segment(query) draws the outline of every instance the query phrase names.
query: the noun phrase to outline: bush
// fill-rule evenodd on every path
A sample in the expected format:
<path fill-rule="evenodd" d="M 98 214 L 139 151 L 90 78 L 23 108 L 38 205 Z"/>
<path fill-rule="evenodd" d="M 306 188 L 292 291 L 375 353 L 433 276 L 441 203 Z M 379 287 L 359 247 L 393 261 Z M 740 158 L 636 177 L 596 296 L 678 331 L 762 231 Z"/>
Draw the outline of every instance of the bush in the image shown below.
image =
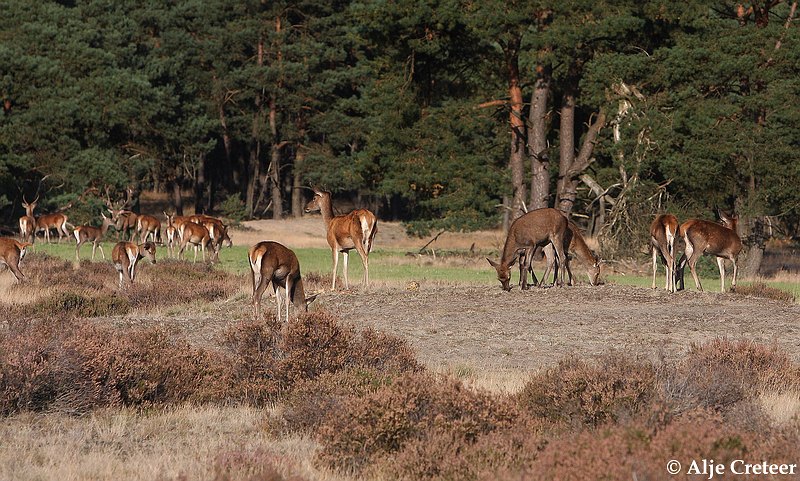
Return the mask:
<path fill-rule="evenodd" d="M 768 286 L 765 282 L 755 282 L 750 285 L 742 285 L 736 286 L 735 294 L 746 296 L 750 296 L 770 299 L 789 303 L 793 303 L 796 299 L 792 293 L 776 288 Z"/>
<path fill-rule="evenodd" d="M 223 216 L 230 219 L 235 222 L 239 222 L 244 221 L 247 217 L 247 212 L 245 203 L 241 200 L 237 194 L 230 194 L 218 207 Z"/>
<path fill-rule="evenodd" d="M 466 389 L 458 382 L 439 380 L 428 374 L 410 373 L 400 377 L 394 382 L 362 397 L 348 399 L 326 417 L 319 429 L 319 438 L 323 445 L 318 458 L 327 466 L 358 473 L 368 465 L 386 456 L 398 453 L 407 445 L 418 439 L 421 443 L 431 432 L 444 431 L 460 443 L 472 444 L 483 434 L 512 426 L 520 415 L 511 401 Z"/>
<path fill-rule="evenodd" d="M 638 360 L 631 360 L 617 353 L 607 355 L 593 364 L 573 358 L 562 361 L 555 367 L 534 376 L 526 385 L 518 397 L 520 403 L 526 411 L 534 416 L 543 418 L 555 423 L 580 424 L 595 426 L 611 421 L 615 421 L 624 416 L 629 417 L 639 412 L 649 401 L 653 393 L 655 374 L 655 370 L 651 363 Z"/>

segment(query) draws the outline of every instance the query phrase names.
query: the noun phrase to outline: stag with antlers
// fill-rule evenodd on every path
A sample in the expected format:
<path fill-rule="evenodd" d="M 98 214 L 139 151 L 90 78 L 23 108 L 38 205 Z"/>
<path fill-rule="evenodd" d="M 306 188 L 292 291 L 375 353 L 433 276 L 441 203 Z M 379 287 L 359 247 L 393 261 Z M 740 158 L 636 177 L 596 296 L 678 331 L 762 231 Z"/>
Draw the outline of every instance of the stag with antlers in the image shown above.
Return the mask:
<path fill-rule="evenodd" d="M 76 260 L 80 260 L 79 252 L 82 245 L 87 242 L 92 242 L 92 253 L 91 260 L 94 261 L 96 250 L 99 246 L 103 259 L 106 260 L 101 242 L 110 227 L 114 224 L 111 218 L 107 217 L 101 212 L 102 220 L 102 227 L 87 226 L 85 225 L 76 227 L 73 231 L 73 234 L 76 239 Z"/>
<path fill-rule="evenodd" d="M 333 262 L 332 281 L 332 291 L 336 288 L 339 252 L 343 255 L 343 269 L 345 288 L 349 288 L 348 273 L 348 265 L 349 251 L 355 248 L 361 258 L 364 271 L 363 283 L 367 287 L 369 283 L 369 256 L 377 230 L 377 218 L 371 211 L 364 209 L 358 209 L 344 215 L 334 216 L 330 192 L 313 189 L 315 194 L 313 199 L 305 206 L 305 213 L 320 211 L 327 229 L 327 241 L 332 251 Z"/>

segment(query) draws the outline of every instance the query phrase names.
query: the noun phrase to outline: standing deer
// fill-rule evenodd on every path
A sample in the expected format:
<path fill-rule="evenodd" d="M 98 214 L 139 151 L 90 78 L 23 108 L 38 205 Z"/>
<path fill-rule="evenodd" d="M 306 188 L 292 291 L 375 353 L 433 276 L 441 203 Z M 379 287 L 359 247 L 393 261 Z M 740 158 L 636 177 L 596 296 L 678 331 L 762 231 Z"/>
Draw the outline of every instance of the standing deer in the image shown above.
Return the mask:
<path fill-rule="evenodd" d="M 206 252 L 207 248 L 211 247 L 211 263 L 218 261 L 218 250 L 211 241 L 208 229 L 201 225 L 189 222 L 185 222 L 178 231 L 181 239 L 181 247 L 178 255 L 182 260 L 184 250 L 188 244 L 192 244 L 194 248 L 194 257 L 193 262 L 196 262 L 198 246 L 202 251 L 203 262 L 206 262 Z"/>
<path fill-rule="evenodd" d="M 21 242 L 9 237 L 0 237 L 0 265 L 6 265 L 15 277 L 18 282 L 24 281 L 25 277 L 19 268 L 20 261 L 25 257 L 27 250 L 32 244 L 25 242 Z"/>
<path fill-rule="evenodd" d="M 101 243 L 110 226 L 114 225 L 114 224 L 111 218 L 107 217 L 101 212 L 102 219 L 103 219 L 101 227 L 86 226 L 78 226 L 73 230 L 73 234 L 76 239 L 76 260 L 80 260 L 79 254 L 82 244 L 88 242 L 92 242 L 92 255 L 91 260 L 94 261 L 96 250 L 99 247 L 104 260 L 105 258 L 103 248 Z"/>
<path fill-rule="evenodd" d="M 189 216 L 179 216 L 175 214 L 169 214 L 168 215 L 166 211 L 162 211 L 167 219 L 167 224 L 173 226 L 180 237 L 181 228 L 185 223 L 189 222 Z"/>
<path fill-rule="evenodd" d="M 590 285 L 595 286 L 599 283 L 600 269 L 600 259 L 590 250 L 583 237 L 578 226 L 570 221 L 564 236 L 564 251 L 567 256 L 565 265 L 568 276 L 568 285 L 574 285 L 573 276 L 570 266 L 571 261 L 569 256 L 569 252 L 574 252 L 582 261 L 587 266 Z M 544 253 L 547 260 L 547 267 L 541 281 L 543 283 L 551 270 L 554 272 L 553 283 L 555 283 L 560 266 L 557 261 L 554 249 L 552 244 L 547 244 L 544 248 Z"/>
<path fill-rule="evenodd" d="M 543 208 L 526 213 L 514 221 L 510 226 L 500 262 L 497 263 L 487 258 L 488 263 L 497 270 L 497 276 L 504 290 L 510 291 L 510 268 L 520 257 L 521 253 L 529 251 L 532 253 L 535 248 L 550 243 L 554 246 L 560 265 L 566 265 L 566 257 L 564 251 L 564 237 L 568 227 L 568 222 L 566 218 L 560 211 L 550 208 Z M 527 277 L 532 255 L 525 255 L 522 273 L 522 289 L 528 289 Z M 559 273 L 558 285 L 563 285 L 563 268 Z"/>
<path fill-rule="evenodd" d="M 138 263 L 142 258 L 146 258 L 155 265 L 156 261 L 156 245 L 152 242 L 147 242 L 139 245 L 129 242 L 122 242 L 116 244 L 112 251 L 112 261 L 119 274 L 119 288 L 123 290 L 125 280 L 131 286 L 135 278 L 136 267 Z"/>
<path fill-rule="evenodd" d="M 731 289 L 735 291 L 737 275 L 737 258 L 743 247 L 742 242 L 736 231 L 739 217 L 735 215 L 728 216 L 724 212 L 718 211 L 723 225 L 708 221 L 696 219 L 692 219 L 682 224 L 679 229 L 679 235 L 683 237 L 685 242 L 685 251 L 678 264 L 678 278 L 682 280 L 686 263 L 688 262 L 694 281 L 698 290 L 703 291 L 702 287 L 696 272 L 695 266 L 699 258 L 704 254 L 716 256 L 721 278 L 721 292 L 724 292 L 725 267 L 724 262 L 726 258 L 733 262 L 733 274 Z"/>
<path fill-rule="evenodd" d="M 281 288 L 283 288 L 285 308 L 285 317 L 288 323 L 289 303 L 293 304 L 296 310 L 306 312 L 310 303 L 317 297 L 316 295 L 306 298 L 298 259 L 293 251 L 276 242 L 264 241 L 258 243 L 250 248 L 248 254 L 253 290 L 253 302 L 256 320 L 259 316 L 261 299 L 266 288 L 271 284 L 275 292 L 277 304 L 277 318 L 280 322 L 282 301 Z"/>
<path fill-rule="evenodd" d="M 51 214 L 46 214 L 36 218 L 36 231 L 43 230 L 47 244 L 50 244 L 50 229 L 56 229 L 58 236 L 58 243 L 60 244 L 63 237 L 69 238 L 70 235 L 67 229 L 68 217 L 62 213 L 55 213 Z"/>
<path fill-rule="evenodd" d="M 37 225 L 34 215 L 34 210 L 40 197 L 38 195 L 35 200 L 29 203 L 28 203 L 23 194 L 22 206 L 26 209 L 26 215 L 19 218 L 20 237 L 23 242 L 27 241 L 33 244 Z"/>
<path fill-rule="evenodd" d="M 140 242 L 143 243 L 147 241 L 149 236 L 152 234 L 152 239 L 153 243 L 161 241 L 161 223 L 155 216 L 143 215 L 138 215 L 136 222 L 136 230 L 139 234 Z"/>
<path fill-rule="evenodd" d="M 659 254 L 666 267 L 666 274 L 665 289 L 670 292 L 676 292 L 674 241 L 678 231 L 679 225 L 678 220 L 673 214 L 661 214 L 656 216 L 650 226 L 650 245 L 652 253 L 653 271 L 652 284 L 652 288 L 656 289 L 656 281 L 658 258 Z"/>
<path fill-rule="evenodd" d="M 110 209 L 115 228 L 118 234 L 118 238 L 125 239 L 127 233 L 129 233 L 128 238 L 129 241 L 133 242 L 137 233 L 139 215 L 129 210 L 122 209 L 112 210 Z"/>
<path fill-rule="evenodd" d="M 343 269 L 345 288 L 349 288 L 348 273 L 348 265 L 349 251 L 355 248 L 361 258 L 364 270 L 363 284 L 367 287 L 369 283 L 369 262 L 368 257 L 373 245 L 373 241 L 377 231 L 377 222 L 376 217 L 371 211 L 364 209 L 358 209 L 344 215 L 334 216 L 331 199 L 331 193 L 314 189 L 315 196 L 306 206 L 304 211 L 308 213 L 317 211 L 321 212 L 327 231 L 327 242 L 332 250 L 333 262 L 333 277 L 331 290 L 335 290 L 338 265 L 338 253 L 342 252 L 344 265 Z"/>

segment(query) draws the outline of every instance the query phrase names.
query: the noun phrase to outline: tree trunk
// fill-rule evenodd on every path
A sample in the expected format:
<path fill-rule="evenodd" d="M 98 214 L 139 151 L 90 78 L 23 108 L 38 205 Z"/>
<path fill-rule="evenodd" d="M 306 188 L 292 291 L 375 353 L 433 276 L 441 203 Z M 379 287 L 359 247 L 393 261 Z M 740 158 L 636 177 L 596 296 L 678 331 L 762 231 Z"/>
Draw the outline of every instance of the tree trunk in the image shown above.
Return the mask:
<path fill-rule="evenodd" d="M 528 145 L 532 176 L 530 202 L 529 209 L 531 210 L 548 207 L 550 194 L 549 157 L 547 153 L 547 143 L 546 139 L 547 129 L 546 121 L 547 111 L 547 103 L 550 91 L 550 81 L 548 76 L 540 75 L 535 84 L 530 111 L 530 125 L 528 131 Z"/>
<path fill-rule="evenodd" d="M 569 185 L 568 173 L 574 162 L 575 157 L 574 130 L 575 102 L 574 94 L 567 92 L 563 97 L 560 113 L 560 119 L 559 142 L 560 147 L 559 154 L 559 172 L 557 184 L 557 193 L 558 197 L 557 208 L 568 215 L 571 213 L 575 196 L 567 192 Z"/>
<path fill-rule="evenodd" d="M 282 204 L 283 206 L 280 172 L 280 164 L 282 145 L 272 145 L 269 177 L 269 182 L 271 190 L 271 196 L 273 219 L 279 221 L 282 217 Z"/>
<path fill-rule="evenodd" d="M 292 216 L 295 218 L 301 218 L 303 211 L 303 203 L 304 198 L 301 184 L 302 178 L 304 157 L 305 153 L 303 148 L 300 145 L 296 150 L 292 176 L 293 179 L 291 197 L 292 201 Z"/>
<path fill-rule="evenodd" d="M 172 192 L 173 204 L 175 211 L 176 215 L 180 216 L 184 215 L 183 207 L 182 194 L 182 178 L 179 176 L 174 179 L 172 183 Z"/>
<path fill-rule="evenodd" d="M 206 188 L 205 181 L 206 159 L 206 154 L 200 154 L 199 163 L 195 177 L 194 194 L 194 207 L 195 213 L 205 213 L 205 206 L 204 197 Z"/>
<path fill-rule="evenodd" d="M 524 163 L 525 157 L 525 127 L 523 119 L 523 103 L 518 62 L 519 38 L 511 41 L 505 52 L 509 78 L 509 92 L 511 103 L 510 119 L 511 137 L 511 145 L 509 163 L 512 179 L 513 192 L 511 217 L 512 221 L 524 213 L 524 205 L 526 198 L 525 169 Z"/>
<path fill-rule="evenodd" d="M 255 191 L 261 175 L 260 156 L 261 141 L 260 138 L 260 127 L 263 117 L 263 104 L 262 92 L 257 92 L 255 99 L 255 104 L 256 110 L 253 116 L 251 131 L 249 177 L 248 179 L 245 203 L 247 217 L 252 218 L 255 205 Z M 256 61 L 258 67 L 262 67 L 264 58 L 264 45 L 263 36 L 259 36 Z"/>

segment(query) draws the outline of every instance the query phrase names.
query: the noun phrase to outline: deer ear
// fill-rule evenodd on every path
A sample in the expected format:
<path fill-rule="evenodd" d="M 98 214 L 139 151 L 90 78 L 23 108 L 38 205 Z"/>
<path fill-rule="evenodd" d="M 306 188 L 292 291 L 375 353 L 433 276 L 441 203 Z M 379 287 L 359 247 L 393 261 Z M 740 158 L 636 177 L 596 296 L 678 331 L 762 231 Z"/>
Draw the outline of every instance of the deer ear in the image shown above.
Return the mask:
<path fill-rule="evenodd" d="M 315 294 L 311 296 L 306 298 L 305 301 L 305 302 L 307 306 L 311 304 L 318 296 L 320 294 Z"/>
<path fill-rule="evenodd" d="M 486 259 L 491 266 L 496 269 L 498 268 L 498 264 L 491 260 L 492 259 L 487 258 Z"/>

